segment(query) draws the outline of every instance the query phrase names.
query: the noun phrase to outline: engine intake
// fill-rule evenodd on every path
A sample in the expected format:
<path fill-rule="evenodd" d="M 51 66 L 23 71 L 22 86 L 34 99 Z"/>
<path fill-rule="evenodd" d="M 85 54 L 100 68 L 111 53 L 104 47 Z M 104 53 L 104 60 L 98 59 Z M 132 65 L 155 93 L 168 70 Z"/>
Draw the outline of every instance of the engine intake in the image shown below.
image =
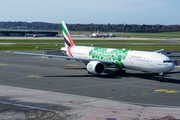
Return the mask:
<path fill-rule="evenodd" d="M 90 73 L 97 74 L 101 74 L 105 71 L 105 67 L 104 64 L 99 61 L 90 61 L 87 65 L 87 69 Z"/>

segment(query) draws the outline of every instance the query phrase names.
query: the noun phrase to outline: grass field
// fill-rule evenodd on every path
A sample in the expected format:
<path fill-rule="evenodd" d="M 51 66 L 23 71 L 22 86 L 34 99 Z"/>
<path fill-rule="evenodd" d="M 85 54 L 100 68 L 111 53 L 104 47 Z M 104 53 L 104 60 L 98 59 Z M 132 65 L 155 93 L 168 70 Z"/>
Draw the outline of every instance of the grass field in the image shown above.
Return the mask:
<path fill-rule="evenodd" d="M 170 50 L 180 50 L 180 46 L 178 45 L 94 45 L 94 47 L 98 47 L 113 48 L 121 49 L 124 48 L 134 50 L 157 50 L 161 49 Z M 36 50 L 36 47 L 50 48 L 59 49 L 62 47 L 64 47 L 64 45 L 56 45 L 58 46 L 52 45 L 0 45 L 0 49 L 3 50 Z"/>
<path fill-rule="evenodd" d="M 61 49 L 59 48 L 64 47 L 64 45 L 57 45 L 59 46 L 51 45 L 0 45 L 0 49 L 3 50 L 7 50 L 5 51 L 10 50 L 36 50 L 36 47 L 48 48 Z"/>
<path fill-rule="evenodd" d="M 123 48 L 135 50 L 157 50 L 161 49 L 170 50 L 180 50 L 180 45 L 94 45 L 94 47 L 99 47 L 116 48 L 121 49 Z M 127 36 L 141 38 L 158 38 L 162 39 L 173 38 L 180 38 L 180 32 L 174 32 L 156 33 L 129 33 L 113 32 L 109 32 L 111 33 L 120 36 Z M 106 40 L 102 39 L 103 40 L 74 40 L 74 43 L 114 43 L 171 43 L 173 42 L 159 41 L 151 41 L 133 40 L 108 40 L 108 37 Z M 52 45 L 0 45 L 0 49 L 3 50 L 36 50 L 36 47 L 50 48 L 59 49 L 62 47 L 64 47 L 64 45 L 56 45 L 58 46 Z M 0 43 L 64 43 L 64 40 L 46 40 L 48 39 L 42 40 L 43 39 L 39 40 L 23 40 L 15 39 L 17 40 L 7 39 L 0 39 Z M 69 32 L 73 35 L 90 35 L 91 33 L 92 32 L 80 31 L 71 31 Z M 179 43 L 180 41 L 175 41 Z M 108 32 L 103 32 L 106 33 L 110 33 Z"/>

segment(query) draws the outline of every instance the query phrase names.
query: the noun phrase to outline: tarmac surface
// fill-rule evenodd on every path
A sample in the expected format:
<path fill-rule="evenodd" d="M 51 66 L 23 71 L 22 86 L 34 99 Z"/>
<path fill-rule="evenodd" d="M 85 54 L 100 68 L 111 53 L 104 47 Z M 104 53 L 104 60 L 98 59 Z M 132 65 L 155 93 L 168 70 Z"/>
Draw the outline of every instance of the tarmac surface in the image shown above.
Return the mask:
<path fill-rule="evenodd" d="M 152 73 L 144 73 L 139 71 L 127 70 L 127 74 L 123 76 L 120 76 L 114 73 L 114 69 L 108 69 L 105 74 L 98 76 L 90 75 L 87 73 L 85 65 L 76 61 L 32 56 L 19 55 L 8 53 L 1 51 L 0 56 L 0 119 L 8 119 L 12 118 L 23 119 L 42 118 L 58 119 L 63 118 L 69 120 L 69 119 L 78 120 L 103 120 L 107 118 L 130 119 L 135 119 L 142 120 L 146 119 L 175 118 L 180 119 L 180 67 L 177 67 L 172 71 L 165 75 L 165 81 L 161 83 L 158 80 L 158 74 Z M 32 51 L 32 53 L 38 53 L 42 51 Z"/>

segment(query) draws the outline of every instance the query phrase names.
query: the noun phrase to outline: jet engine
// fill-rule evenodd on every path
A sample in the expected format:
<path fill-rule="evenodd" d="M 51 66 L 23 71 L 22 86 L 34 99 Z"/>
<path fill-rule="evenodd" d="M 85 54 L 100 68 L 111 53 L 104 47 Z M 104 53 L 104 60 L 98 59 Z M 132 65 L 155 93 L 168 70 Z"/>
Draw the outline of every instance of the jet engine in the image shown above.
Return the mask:
<path fill-rule="evenodd" d="M 89 73 L 96 74 L 101 74 L 105 71 L 105 67 L 104 64 L 99 61 L 90 61 L 87 65 L 87 69 Z"/>

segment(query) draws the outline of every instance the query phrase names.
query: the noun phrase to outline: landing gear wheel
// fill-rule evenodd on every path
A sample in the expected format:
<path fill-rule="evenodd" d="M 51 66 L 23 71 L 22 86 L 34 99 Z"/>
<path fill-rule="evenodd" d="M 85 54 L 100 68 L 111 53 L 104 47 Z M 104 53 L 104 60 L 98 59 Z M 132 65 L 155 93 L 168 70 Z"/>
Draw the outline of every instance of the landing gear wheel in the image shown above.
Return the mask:
<path fill-rule="evenodd" d="M 163 76 L 163 72 L 160 72 L 159 75 L 160 75 L 159 82 L 163 82 L 164 80 Z"/>
<path fill-rule="evenodd" d="M 164 79 L 162 75 L 159 79 L 159 82 L 163 82 L 164 80 Z"/>
<path fill-rule="evenodd" d="M 92 73 L 88 71 L 88 74 L 92 74 Z"/>
<path fill-rule="evenodd" d="M 116 74 L 121 76 L 122 75 L 126 75 L 126 70 L 118 69 L 117 71 L 116 69 Z"/>
<path fill-rule="evenodd" d="M 120 75 L 121 74 L 121 70 L 117 70 L 115 71 L 117 75 Z"/>
<path fill-rule="evenodd" d="M 121 74 L 124 74 L 122 75 L 126 74 L 126 70 L 121 70 Z"/>

